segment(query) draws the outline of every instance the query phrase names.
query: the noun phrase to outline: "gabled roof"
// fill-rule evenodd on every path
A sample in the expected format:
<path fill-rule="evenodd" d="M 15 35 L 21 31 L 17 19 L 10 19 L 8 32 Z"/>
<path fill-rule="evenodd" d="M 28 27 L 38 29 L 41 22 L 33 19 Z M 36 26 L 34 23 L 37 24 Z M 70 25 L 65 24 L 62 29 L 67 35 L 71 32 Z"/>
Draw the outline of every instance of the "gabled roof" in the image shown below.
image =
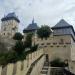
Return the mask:
<path fill-rule="evenodd" d="M 72 26 L 63 19 L 61 19 L 56 25 L 51 28 L 58 28 L 63 27 L 67 27 Z"/>
<path fill-rule="evenodd" d="M 0 20 L 4 21 L 14 19 L 18 22 L 20 22 L 18 18 L 14 12 L 10 13 L 5 16 Z"/>

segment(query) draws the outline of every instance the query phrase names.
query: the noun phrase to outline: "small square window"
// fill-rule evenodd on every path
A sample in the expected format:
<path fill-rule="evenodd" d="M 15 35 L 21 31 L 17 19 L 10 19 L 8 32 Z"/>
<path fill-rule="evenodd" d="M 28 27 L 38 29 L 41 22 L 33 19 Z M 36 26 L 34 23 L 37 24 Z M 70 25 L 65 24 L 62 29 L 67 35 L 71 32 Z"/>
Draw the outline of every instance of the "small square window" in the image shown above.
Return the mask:
<path fill-rule="evenodd" d="M 4 34 L 5 36 L 5 33 Z"/>
<path fill-rule="evenodd" d="M 46 47 L 48 46 L 43 46 Z"/>
<path fill-rule="evenodd" d="M 54 45 L 50 46 L 50 47 L 54 47 L 52 46 Z"/>
<path fill-rule="evenodd" d="M 58 43 L 53 43 L 53 45 L 56 45 Z"/>
<path fill-rule="evenodd" d="M 40 44 L 43 45 L 44 45 L 44 43 Z"/>
<path fill-rule="evenodd" d="M 56 46 L 59 47 L 59 45 Z"/>
<path fill-rule="evenodd" d="M 47 43 L 47 45 L 50 45 L 50 43 Z"/>

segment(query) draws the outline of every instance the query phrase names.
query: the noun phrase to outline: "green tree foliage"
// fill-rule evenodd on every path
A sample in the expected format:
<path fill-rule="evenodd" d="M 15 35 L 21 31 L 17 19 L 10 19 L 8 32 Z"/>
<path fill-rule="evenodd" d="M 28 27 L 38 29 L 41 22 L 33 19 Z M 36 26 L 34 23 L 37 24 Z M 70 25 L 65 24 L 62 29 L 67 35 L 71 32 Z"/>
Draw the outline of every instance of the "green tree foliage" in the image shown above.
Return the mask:
<path fill-rule="evenodd" d="M 13 49 L 16 51 L 14 52 L 18 52 L 16 53 L 20 54 L 25 50 L 24 45 L 22 41 L 17 41 Z"/>
<path fill-rule="evenodd" d="M 22 40 L 23 39 L 23 35 L 19 32 L 15 33 L 15 35 L 13 37 L 14 40 Z"/>
<path fill-rule="evenodd" d="M 3 65 L 4 66 L 8 64 L 9 63 L 14 63 L 20 60 L 24 60 L 25 59 L 27 54 L 31 53 L 37 50 L 38 46 L 39 45 L 36 45 L 32 46 L 32 36 L 33 34 L 32 33 L 28 33 L 26 38 L 25 45 L 23 41 L 22 43 L 22 38 L 18 38 L 15 44 L 15 46 L 14 46 L 12 51 L 9 51 L 5 53 L 0 53 L 0 65 Z M 27 51 L 24 49 L 26 48 L 28 47 L 31 48 Z"/>
<path fill-rule="evenodd" d="M 49 26 L 45 25 L 44 26 L 40 26 L 42 27 L 38 29 L 37 33 L 39 38 L 48 38 L 50 36 L 51 32 L 51 30 Z"/>
<path fill-rule="evenodd" d="M 32 44 L 32 37 L 33 33 L 28 33 L 26 37 L 26 39 L 24 43 L 24 47 L 27 48 L 31 48 Z"/>
<path fill-rule="evenodd" d="M 52 67 L 65 67 L 67 65 L 65 63 L 58 58 L 56 59 L 55 59 L 52 61 L 50 63 Z"/>
<path fill-rule="evenodd" d="M 6 53 L 0 53 L 0 65 L 8 65 L 6 64 L 10 63 L 18 61 L 16 59 L 16 53 L 14 52 L 9 51 Z"/>
<path fill-rule="evenodd" d="M 37 50 L 38 46 L 37 44 L 31 47 L 31 51 L 33 51 L 33 52 Z"/>

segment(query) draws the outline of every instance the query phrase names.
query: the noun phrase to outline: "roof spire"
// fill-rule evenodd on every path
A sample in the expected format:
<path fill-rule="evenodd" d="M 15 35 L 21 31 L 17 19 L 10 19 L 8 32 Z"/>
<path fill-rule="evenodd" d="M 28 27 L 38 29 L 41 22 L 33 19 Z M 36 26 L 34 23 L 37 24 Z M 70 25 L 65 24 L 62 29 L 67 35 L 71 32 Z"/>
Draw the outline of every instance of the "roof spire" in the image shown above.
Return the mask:
<path fill-rule="evenodd" d="M 34 22 L 34 18 L 33 16 L 32 25 Z"/>

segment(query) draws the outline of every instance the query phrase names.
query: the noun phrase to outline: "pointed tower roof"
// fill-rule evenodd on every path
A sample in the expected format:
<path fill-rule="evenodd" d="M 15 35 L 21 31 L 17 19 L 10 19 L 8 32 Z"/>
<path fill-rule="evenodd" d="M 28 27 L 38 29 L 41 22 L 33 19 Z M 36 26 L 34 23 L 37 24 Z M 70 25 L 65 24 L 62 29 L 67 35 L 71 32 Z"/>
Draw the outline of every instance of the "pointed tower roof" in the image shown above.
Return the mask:
<path fill-rule="evenodd" d="M 34 19 L 33 17 L 32 24 L 34 23 Z"/>
<path fill-rule="evenodd" d="M 14 19 L 15 20 L 18 22 L 20 22 L 18 18 L 14 12 L 10 13 L 9 13 L 1 19 L 1 21 L 5 21 Z"/>
<path fill-rule="evenodd" d="M 56 25 L 52 27 L 53 33 L 53 35 L 71 35 L 74 40 L 75 40 L 75 34 L 73 26 L 68 23 L 63 19 L 59 21 Z"/>
<path fill-rule="evenodd" d="M 68 23 L 63 19 L 62 19 L 53 27 L 51 28 L 58 28 L 63 27 L 67 27 L 72 26 Z"/>
<path fill-rule="evenodd" d="M 27 26 L 28 27 L 24 29 L 23 32 L 32 31 L 37 30 L 39 28 L 37 24 L 37 23 L 34 22 L 34 18 L 33 17 L 32 23 Z"/>

